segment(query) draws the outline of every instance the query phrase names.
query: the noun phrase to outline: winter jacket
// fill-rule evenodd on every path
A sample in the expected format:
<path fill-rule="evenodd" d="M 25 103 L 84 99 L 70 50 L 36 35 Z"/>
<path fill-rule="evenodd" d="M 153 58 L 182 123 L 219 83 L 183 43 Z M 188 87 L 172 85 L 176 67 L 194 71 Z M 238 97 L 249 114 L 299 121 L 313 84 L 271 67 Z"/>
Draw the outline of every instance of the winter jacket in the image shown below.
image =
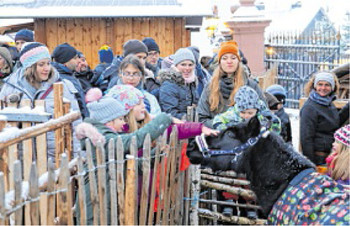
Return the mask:
<path fill-rule="evenodd" d="M 84 91 L 80 82 L 73 74 L 74 72 L 69 69 L 62 64 L 56 62 L 52 62 L 52 66 L 54 66 L 57 70 L 59 74 L 60 78 L 68 80 L 72 83 L 77 91 L 77 93 L 75 93 L 76 98 L 78 102 L 80 110 L 82 114 L 83 118 L 88 117 L 89 115 L 88 109 L 87 109 L 85 100 L 85 96 Z"/>
<path fill-rule="evenodd" d="M 292 143 L 292 136 L 291 125 L 289 117 L 289 115 L 285 112 L 283 107 L 282 107 L 275 113 L 278 118 L 279 116 L 279 118 L 281 122 L 281 127 L 282 129 L 280 134 L 284 140 L 285 142 L 289 142 Z"/>
<path fill-rule="evenodd" d="M 300 112 L 300 135 L 301 147 L 304 155 L 308 157 L 311 161 L 317 165 L 325 164 L 325 159 L 329 154 L 331 150 L 334 139 L 333 135 L 336 130 L 340 127 L 340 119 L 338 111 L 332 102 L 327 106 L 319 104 L 309 98 L 308 98 L 302 108 Z M 318 152 L 323 152 L 325 156 L 320 156 L 315 154 L 316 150 Z"/>
<path fill-rule="evenodd" d="M 199 118 L 199 122 L 203 122 L 207 127 L 213 128 L 213 118 L 218 114 L 226 111 L 229 107 L 230 102 L 229 97 L 232 90 L 233 90 L 232 79 L 228 79 L 224 75 L 220 80 L 220 89 L 221 95 L 219 103 L 218 110 L 212 111 L 210 109 L 209 99 L 210 93 L 210 88 L 209 90 L 210 83 L 205 87 L 199 100 L 197 110 Z M 254 89 L 258 94 L 261 100 L 266 101 L 261 90 L 256 82 L 244 76 L 244 85 L 247 85 Z M 230 80 L 231 84 L 227 81 Z"/>
<path fill-rule="evenodd" d="M 4 98 L 10 94 L 17 93 L 23 93 L 22 99 L 29 99 L 33 102 L 37 99 L 41 99 L 42 96 L 54 83 L 59 81 L 59 75 L 56 69 L 54 75 L 48 82 L 43 82 L 41 87 L 37 90 L 29 84 L 23 76 L 24 71 L 20 67 L 16 72 L 12 74 L 4 80 L 5 83 L 0 93 L 0 99 L 4 101 Z M 77 92 L 77 91 L 71 82 L 62 78 L 63 88 L 63 97 L 69 100 L 71 104 L 71 109 L 75 111 L 79 111 L 78 103 L 75 97 Z M 47 132 L 47 148 L 48 158 L 51 158 L 55 159 L 55 138 L 54 131 Z M 53 114 L 54 110 L 54 93 L 52 89 L 44 99 L 46 112 Z M 80 151 L 80 142 L 76 139 L 74 129 L 73 131 L 73 155 L 77 157 L 77 153 Z M 73 122 L 73 128 L 82 121 L 79 119 Z"/>
<path fill-rule="evenodd" d="M 239 123 L 244 121 L 244 119 L 240 117 L 239 113 L 241 112 L 237 109 L 237 105 L 231 107 L 226 111 L 215 116 L 213 120 L 213 128 L 222 131 L 226 129 L 231 126 L 237 125 Z M 275 132 L 278 134 L 282 133 L 281 132 L 281 122 L 279 118 L 271 113 L 267 108 L 264 102 L 260 100 L 260 105 L 261 107 L 257 113 L 257 116 L 261 124 L 265 126 L 269 127 L 269 131 L 271 131 Z"/>
<path fill-rule="evenodd" d="M 103 77 L 99 74 L 96 73 L 89 68 L 89 69 L 83 72 L 75 72 L 74 75 L 79 81 L 85 94 L 90 88 L 95 87 L 99 88 L 103 91 L 105 91 L 107 88 L 107 82 L 104 82 Z"/>
<path fill-rule="evenodd" d="M 161 71 L 159 75 L 161 83 L 160 91 L 159 95 L 160 105 L 163 111 L 169 113 L 173 116 L 181 120 L 183 116 L 186 115 L 188 106 L 196 105 L 198 102 L 198 96 L 196 90 L 196 81 L 189 84 L 185 84 L 185 81 L 181 74 L 182 73 L 177 72 L 172 69 L 169 70 Z"/>
<path fill-rule="evenodd" d="M 277 201 L 275 203 L 268 217 L 267 222 L 268 225 L 349 225 L 350 203 L 350 195 L 344 191 L 343 187 L 326 175 L 321 175 L 315 172 L 307 174 L 306 176 L 300 176 L 302 173 L 312 169 L 307 169 L 298 174 L 289 184 Z"/>

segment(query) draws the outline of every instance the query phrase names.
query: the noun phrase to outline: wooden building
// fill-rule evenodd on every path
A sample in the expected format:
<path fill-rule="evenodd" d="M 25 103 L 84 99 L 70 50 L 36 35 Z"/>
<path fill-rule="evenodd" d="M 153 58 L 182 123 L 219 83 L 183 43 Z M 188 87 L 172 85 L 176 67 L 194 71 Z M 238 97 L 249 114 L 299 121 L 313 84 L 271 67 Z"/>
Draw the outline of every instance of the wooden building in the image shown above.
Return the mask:
<path fill-rule="evenodd" d="M 35 40 L 46 44 L 51 51 L 59 44 L 66 42 L 69 43 L 85 54 L 87 60 L 92 67 L 96 66 L 99 62 L 97 53 L 100 47 L 104 44 L 111 46 L 115 54 L 122 54 L 122 46 L 124 42 L 130 39 L 137 39 L 141 40 L 145 37 L 151 37 L 155 39 L 159 46 L 163 57 L 174 53 L 178 48 L 190 45 L 190 32 L 194 29 L 199 29 L 202 23 L 202 17 L 207 16 L 212 14 L 210 2 L 208 0 L 202 1 L 199 8 L 197 0 L 188 0 L 184 1 L 176 0 L 128 0 L 124 1 L 114 0 L 102 0 L 98 1 L 88 0 L 77 1 L 57 0 L 35 1 L 37 0 L 27 0 L 20 4 L 6 3 L 0 6 L 0 17 L 13 18 L 33 18 L 34 22 Z"/>

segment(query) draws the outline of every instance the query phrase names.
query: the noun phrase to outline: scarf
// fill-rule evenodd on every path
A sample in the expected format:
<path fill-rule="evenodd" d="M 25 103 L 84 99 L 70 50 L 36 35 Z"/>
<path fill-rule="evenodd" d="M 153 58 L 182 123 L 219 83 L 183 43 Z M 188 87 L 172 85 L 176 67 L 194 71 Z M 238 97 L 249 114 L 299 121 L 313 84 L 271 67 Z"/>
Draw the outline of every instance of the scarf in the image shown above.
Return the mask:
<path fill-rule="evenodd" d="M 311 100 L 321 105 L 326 106 L 330 106 L 331 104 L 336 98 L 335 94 L 333 94 L 323 97 L 318 94 L 315 90 L 312 90 L 309 97 Z"/>
<path fill-rule="evenodd" d="M 190 77 L 186 78 L 184 78 L 185 82 L 185 84 L 189 84 L 195 81 L 196 80 L 196 76 L 195 73 L 192 73 Z"/>

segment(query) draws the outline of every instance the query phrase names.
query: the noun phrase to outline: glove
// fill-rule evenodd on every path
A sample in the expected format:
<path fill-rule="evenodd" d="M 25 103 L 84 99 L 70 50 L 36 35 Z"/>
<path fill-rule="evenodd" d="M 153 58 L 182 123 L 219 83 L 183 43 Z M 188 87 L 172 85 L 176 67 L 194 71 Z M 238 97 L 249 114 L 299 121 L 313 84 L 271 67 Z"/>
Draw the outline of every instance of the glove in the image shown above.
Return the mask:
<path fill-rule="evenodd" d="M 100 133 L 99 132 L 94 126 L 89 123 L 87 123 L 83 122 L 77 126 L 75 130 L 76 134 L 76 137 L 80 140 L 85 138 L 89 138 L 93 144 L 95 147 L 99 141 L 100 142 L 104 145 L 106 141 L 104 136 Z"/>

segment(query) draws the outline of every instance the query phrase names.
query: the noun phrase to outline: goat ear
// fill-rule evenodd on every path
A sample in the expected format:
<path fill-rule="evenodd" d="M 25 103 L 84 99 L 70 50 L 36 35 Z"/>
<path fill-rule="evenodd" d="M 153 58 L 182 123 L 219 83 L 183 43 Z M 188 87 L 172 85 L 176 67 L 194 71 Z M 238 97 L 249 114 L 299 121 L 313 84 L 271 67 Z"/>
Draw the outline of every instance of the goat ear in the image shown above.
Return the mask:
<path fill-rule="evenodd" d="M 255 116 L 251 118 L 248 123 L 248 128 L 251 133 L 252 136 L 258 136 L 260 132 L 260 122 L 257 116 Z"/>

